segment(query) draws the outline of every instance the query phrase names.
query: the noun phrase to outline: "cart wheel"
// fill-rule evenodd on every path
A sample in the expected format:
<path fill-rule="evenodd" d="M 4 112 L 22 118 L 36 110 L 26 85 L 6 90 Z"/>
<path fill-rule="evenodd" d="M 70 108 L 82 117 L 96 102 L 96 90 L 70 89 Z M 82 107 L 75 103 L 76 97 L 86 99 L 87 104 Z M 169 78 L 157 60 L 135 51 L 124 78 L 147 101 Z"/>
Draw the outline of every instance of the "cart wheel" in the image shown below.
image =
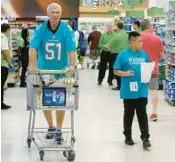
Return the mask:
<path fill-rule="evenodd" d="M 68 150 L 68 155 L 67 160 L 70 161 L 70 162 L 75 160 L 75 151 L 73 150 L 69 151 Z"/>
<path fill-rule="evenodd" d="M 40 151 L 39 153 L 40 157 L 40 160 L 43 161 L 44 157 L 44 151 Z"/>
<path fill-rule="evenodd" d="M 32 147 L 31 146 L 31 141 L 32 143 L 31 139 L 27 139 L 28 148 Z"/>
<path fill-rule="evenodd" d="M 75 137 L 72 137 L 71 140 L 73 141 L 73 145 L 74 144 L 76 140 Z"/>

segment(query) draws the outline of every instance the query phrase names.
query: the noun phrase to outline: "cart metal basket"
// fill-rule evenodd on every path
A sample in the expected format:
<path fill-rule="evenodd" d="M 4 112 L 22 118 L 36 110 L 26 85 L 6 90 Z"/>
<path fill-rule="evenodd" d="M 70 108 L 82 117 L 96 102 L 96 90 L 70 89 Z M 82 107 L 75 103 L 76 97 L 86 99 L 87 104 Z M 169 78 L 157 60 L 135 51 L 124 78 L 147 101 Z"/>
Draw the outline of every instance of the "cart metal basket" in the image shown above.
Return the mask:
<path fill-rule="evenodd" d="M 60 71 L 41 71 L 34 73 L 30 73 L 27 78 L 27 110 L 30 111 L 29 118 L 28 134 L 27 143 L 29 148 L 30 148 L 32 140 L 39 150 L 40 160 L 43 160 L 44 156 L 44 151 L 63 151 L 63 155 L 69 160 L 67 161 L 73 161 L 75 158 L 75 153 L 73 149 L 75 141 L 74 130 L 74 110 L 78 110 L 79 96 L 78 74 L 77 70 L 74 74 L 68 73 L 67 70 L 68 69 Z M 40 110 L 42 111 L 46 110 L 65 111 L 69 111 L 71 120 L 70 121 L 70 126 L 61 130 L 61 139 L 64 139 L 60 143 L 56 143 L 54 139 L 47 139 L 45 138 L 48 131 L 47 128 L 35 128 L 36 110 Z M 53 136 L 58 132 L 54 131 L 49 133 L 53 133 Z"/>

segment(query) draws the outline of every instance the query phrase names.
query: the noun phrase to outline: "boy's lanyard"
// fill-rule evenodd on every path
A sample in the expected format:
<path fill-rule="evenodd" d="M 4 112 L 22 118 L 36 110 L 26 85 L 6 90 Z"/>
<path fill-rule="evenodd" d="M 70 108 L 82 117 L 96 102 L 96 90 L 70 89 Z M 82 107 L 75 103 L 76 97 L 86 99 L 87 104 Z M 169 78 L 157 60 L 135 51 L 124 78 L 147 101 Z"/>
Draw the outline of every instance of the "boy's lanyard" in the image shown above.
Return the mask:
<path fill-rule="evenodd" d="M 134 81 L 135 82 L 130 82 L 129 84 L 131 93 L 132 92 L 138 92 L 138 88 L 139 90 L 138 86 L 138 82 Z M 132 71 L 135 73 L 134 70 L 135 70 L 135 66 L 136 64 L 134 62 L 134 57 L 133 57 L 131 49 L 130 50 L 131 66 L 130 64 L 130 66 Z"/>

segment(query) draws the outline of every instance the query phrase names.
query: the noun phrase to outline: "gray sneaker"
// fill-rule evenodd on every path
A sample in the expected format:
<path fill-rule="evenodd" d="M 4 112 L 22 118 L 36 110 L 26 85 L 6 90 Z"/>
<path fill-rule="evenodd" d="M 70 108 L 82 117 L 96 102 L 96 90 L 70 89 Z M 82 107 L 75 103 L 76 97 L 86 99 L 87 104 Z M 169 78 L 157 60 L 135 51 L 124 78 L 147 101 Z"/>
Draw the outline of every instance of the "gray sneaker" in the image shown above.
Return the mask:
<path fill-rule="evenodd" d="M 55 134 L 55 142 L 59 145 L 61 145 L 63 141 L 62 134 L 63 133 L 59 130 L 57 130 L 57 132 Z"/>
<path fill-rule="evenodd" d="M 53 139 L 54 137 L 55 132 L 56 134 L 56 128 L 54 127 L 50 127 L 49 126 L 48 131 L 46 135 L 46 139 Z"/>

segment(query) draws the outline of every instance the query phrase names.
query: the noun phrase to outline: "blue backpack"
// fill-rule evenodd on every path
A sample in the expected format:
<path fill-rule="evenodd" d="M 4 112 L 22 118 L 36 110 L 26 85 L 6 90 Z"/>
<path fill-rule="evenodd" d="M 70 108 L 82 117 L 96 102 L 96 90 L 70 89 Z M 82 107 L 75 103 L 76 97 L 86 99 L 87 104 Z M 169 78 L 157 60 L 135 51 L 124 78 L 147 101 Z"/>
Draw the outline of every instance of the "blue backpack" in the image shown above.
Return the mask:
<path fill-rule="evenodd" d="M 82 31 L 78 31 L 79 33 L 79 40 L 80 52 L 86 53 L 87 48 L 88 44 L 87 40 L 83 32 Z"/>

